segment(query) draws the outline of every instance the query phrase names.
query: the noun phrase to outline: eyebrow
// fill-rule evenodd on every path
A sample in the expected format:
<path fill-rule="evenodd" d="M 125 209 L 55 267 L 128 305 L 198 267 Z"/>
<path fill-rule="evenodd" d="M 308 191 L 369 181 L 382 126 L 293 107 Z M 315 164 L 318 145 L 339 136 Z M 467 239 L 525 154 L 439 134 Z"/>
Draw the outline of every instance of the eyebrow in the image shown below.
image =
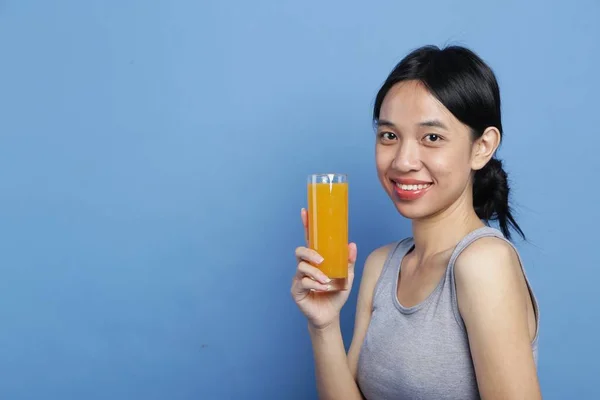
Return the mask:
<path fill-rule="evenodd" d="M 395 128 L 395 124 L 390 121 L 382 119 L 378 119 L 375 123 L 376 127 L 386 126 L 393 127 Z"/>
<path fill-rule="evenodd" d="M 429 120 L 419 123 L 419 126 L 430 127 L 435 127 L 440 128 L 445 130 L 449 130 L 448 129 L 440 120 L 433 119 L 435 120 Z"/>
<path fill-rule="evenodd" d="M 445 130 L 449 130 L 448 129 L 445 124 L 443 124 L 440 120 L 434 119 L 430 120 L 427 120 L 419 123 L 418 125 L 424 127 L 435 127 L 440 128 Z M 376 127 L 386 126 L 395 128 L 396 126 L 393 122 L 383 119 L 381 119 L 376 121 L 375 126 L 376 124 Z"/>

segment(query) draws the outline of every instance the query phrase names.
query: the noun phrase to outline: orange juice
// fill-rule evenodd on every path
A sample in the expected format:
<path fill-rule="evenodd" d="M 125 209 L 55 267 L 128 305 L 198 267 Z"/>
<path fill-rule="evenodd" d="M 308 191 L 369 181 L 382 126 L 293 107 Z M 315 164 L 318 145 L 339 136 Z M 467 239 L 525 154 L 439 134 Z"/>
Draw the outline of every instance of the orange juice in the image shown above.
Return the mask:
<path fill-rule="evenodd" d="M 341 182 L 332 182 L 333 179 L 313 179 L 308 184 L 308 215 L 309 247 L 317 251 L 325 260 L 317 266 L 331 279 L 347 279 L 348 267 L 348 184 L 344 176 Z M 319 176 L 330 176 L 334 174 L 324 174 Z M 330 181 L 324 183 L 324 180 Z"/>

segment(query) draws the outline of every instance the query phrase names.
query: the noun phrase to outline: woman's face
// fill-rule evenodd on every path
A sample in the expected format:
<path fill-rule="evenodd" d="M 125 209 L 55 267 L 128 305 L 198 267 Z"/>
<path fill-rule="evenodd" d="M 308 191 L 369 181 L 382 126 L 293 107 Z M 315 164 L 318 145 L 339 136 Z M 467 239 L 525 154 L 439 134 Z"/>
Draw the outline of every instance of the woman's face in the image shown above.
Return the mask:
<path fill-rule="evenodd" d="M 376 161 L 378 176 L 384 188 L 401 214 L 409 219 L 421 219 L 440 214 L 469 195 L 471 190 L 472 156 L 473 143 L 470 128 L 459 121 L 418 81 L 406 81 L 397 84 L 390 89 L 381 106 L 376 137 Z"/>

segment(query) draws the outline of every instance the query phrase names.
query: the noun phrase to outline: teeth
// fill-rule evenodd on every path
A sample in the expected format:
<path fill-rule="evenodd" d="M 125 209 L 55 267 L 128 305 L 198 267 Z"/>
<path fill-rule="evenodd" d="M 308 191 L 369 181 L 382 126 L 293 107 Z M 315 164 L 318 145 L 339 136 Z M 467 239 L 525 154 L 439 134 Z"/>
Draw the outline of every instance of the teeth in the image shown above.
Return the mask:
<path fill-rule="evenodd" d="M 396 186 L 403 190 L 410 191 L 421 190 L 426 188 L 430 186 L 432 184 L 427 184 L 409 185 L 405 185 L 397 183 L 396 182 Z"/>

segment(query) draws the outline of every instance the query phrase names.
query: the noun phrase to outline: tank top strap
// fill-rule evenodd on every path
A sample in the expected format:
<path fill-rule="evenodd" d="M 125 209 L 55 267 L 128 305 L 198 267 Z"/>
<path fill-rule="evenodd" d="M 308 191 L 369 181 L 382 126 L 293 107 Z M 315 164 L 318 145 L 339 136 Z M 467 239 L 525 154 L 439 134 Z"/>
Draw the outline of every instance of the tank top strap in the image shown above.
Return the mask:
<path fill-rule="evenodd" d="M 392 247 L 388 254 L 379 277 L 375 286 L 373 296 L 373 305 L 375 306 L 378 301 L 379 297 L 383 294 L 391 293 L 393 287 L 397 281 L 401 262 L 403 258 L 413 245 L 413 241 L 411 237 L 409 237 L 399 241 L 394 245 Z"/>
<path fill-rule="evenodd" d="M 471 244 L 478 239 L 485 237 L 497 237 L 506 240 L 502 232 L 494 228 L 487 226 L 480 228 L 476 229 L 465 236 L 456 246 L 452 254 L 449 262 L 449 266 L 448 270 L 453 270 L 456 260 L 465 249 Z"/>

